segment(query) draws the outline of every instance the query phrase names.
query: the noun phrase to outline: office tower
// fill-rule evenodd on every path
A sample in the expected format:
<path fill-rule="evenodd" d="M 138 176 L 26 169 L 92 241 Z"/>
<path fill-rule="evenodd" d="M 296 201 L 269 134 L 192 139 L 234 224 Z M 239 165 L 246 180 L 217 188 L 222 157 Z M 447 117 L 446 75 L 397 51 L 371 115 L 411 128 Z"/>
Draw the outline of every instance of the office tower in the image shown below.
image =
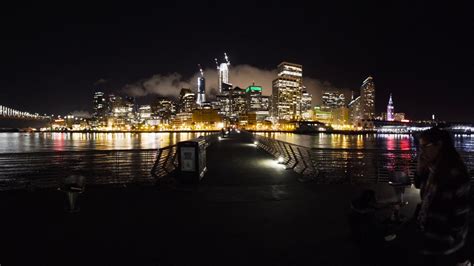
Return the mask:
<path fill-rule="evenodd" d="M 94 110 L 94 114 L 93 114 L 95 118 L 103 118 L 106 116 L 108 107 L 106 99 L 103 92 L 95 92 L 94 96 L 93 105 Z"/>
<path fill-rule="evenodd" d="M 153 116 L 155 116 L 163 122 L 161 123 L 168 123 L 170 120 L 176 113 L 176 106 L 174 102 L 166 98 L 162 98 L 160 97 L 155 100 L 151 106 Z"/>
<path fill-rule="evenodd" d="M 220 64 L 218 62 L 217 57 L 215 60 L 217 66 L 218 76 L 218 83 L 219 93 L 221 93 L 222 94 L 226 89 L 227 88 L 223 86 L 224 82 L 226 84 L 230 84 L 229 79 L 229 70 L 230 62 L 226 53 L 224 53 L 225 58 L 225 62 Z"/>
<path fill-rule="evenodd" d="M 204 73 L 200 65 L 199 66 L 200 71 L 200 75 L 197 79 L 197 101 L 196 103 L 200 106 L 206 101 L 205 94 L 205 82 Z"/>
<path fill-rule="evenodd" d="M 285 62 L 283 62 L 278 65 L 278 77 L 274 80 L 272 85 L 273 89 L 272 100 L 273 105 L 272 108 L 272 116 L 279 119 L 289 120 L 298 119 L 301 117 L 301 101 L 303 84 L 302 83 L 302 65 Z"/>
<path fill-rule="evenodd" d="M 349 118 L 351 122 L 355 124 L 361 120 L 362 120 L 363 116 L 362 102 L 362 98 L 363 97 L 359 96 L 358 97 L 354 99 L 348 104 L 349 112 Z"/>
<path fill-rule="evenodd" d="M 179 112 L 182 113 L 191 113 L 195 108 L 196 110 L 196 95 L 188 88 L 182 88 L 180 92 L 179 103 Z"/>
<path fill-rule="evenodd" d="M 361 87 L 361 95 L 360 93 L 361 98 L 362 116 L 363 114 L 362 119 L 374 119 L 375 115 L 375 87 L 373 79 L 370 75 L 367 79 L 365 79 Z"/>
<path fill-rule="evenodd" d="M 340 91 L 323 91 L 322 98 L 322 108 L 329 109 L 334 109 L 342 107 L 344 107 L 345 103 L 345 98 L 344 94 L 339 92 Z"/>
<path fill-rule="evenodd" d="M 268 111 L 268 96 L 263 96 L 262 93 L 262 88 L 261 86 L 257 86 L 253 84 L 253 85 L 249 86 L 245 91 L 247 100 L 247 111 L 260 111 L 264 110 Z"/>
<path fill-rule="evenodd" d="M 301 115 L 304 120 L 310 120 L 312 115 L 311 112 L 312 95 L 307 92 L 308 91 L 304 91 L 302 92 L 301 103 Z"/>

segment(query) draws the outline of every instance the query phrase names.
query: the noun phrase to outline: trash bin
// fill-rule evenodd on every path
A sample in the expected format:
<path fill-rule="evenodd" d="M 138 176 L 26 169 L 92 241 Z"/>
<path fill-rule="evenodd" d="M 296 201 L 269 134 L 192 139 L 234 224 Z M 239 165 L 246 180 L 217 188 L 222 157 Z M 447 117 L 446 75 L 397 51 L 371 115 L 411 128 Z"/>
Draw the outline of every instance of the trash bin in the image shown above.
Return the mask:
<path fill-rule="evenodd" d="M 201 138 L 180 142 L 177 144 L 178 150 L 178 178 L 181 182 L 186 183 L 193 183 L 197 184 L 204 176 L 207 170 L 206 163 L 206 140 Z"/>

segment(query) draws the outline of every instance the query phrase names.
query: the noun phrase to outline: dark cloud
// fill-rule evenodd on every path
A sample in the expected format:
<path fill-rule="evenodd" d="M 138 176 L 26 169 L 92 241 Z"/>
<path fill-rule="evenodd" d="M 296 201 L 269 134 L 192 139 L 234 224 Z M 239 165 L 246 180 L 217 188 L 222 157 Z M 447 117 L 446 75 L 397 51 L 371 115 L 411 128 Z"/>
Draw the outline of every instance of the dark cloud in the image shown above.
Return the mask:
<path fill-rule="evenodd" d="M 72 115 L 76 117 L 86 118 L 90 118 L 93 116 L 87 111 L 81 110 L 77 110 L 70 113 L 70 115 Z"/>
<path fill-rule="evenodd" d="M 107 83 L 107 80 L 103 78 L 100 79 L 94 82 L 94 84 L 95 86 Z"/>
<path fill-rule="evenodd" d="M 147 79 L 141 80 L 132 84 L 128 84 L 123 87 L 123 91 L 128 94 L 137 97 L 146 96 L 152 94 L 163 96 L 173 97 L 177 97 L 181 88 L 190 88 L 196 91 L 197 83 L 197 78 L 200 74 L 197 71 L 190 79 L 184 79 L 182 75 L 178 73 L 172 73 L 167 75 L 157 74 Z M 272 82 L 277 76 L 277 69 L 264 69 L 244 64 L 243 65 L 230 66 L 229 77 L 230 82 L 235 86 L 245 88 L 253 84 L 258 85 L 263 87 L 263 95 L 272 95 Z M 328 82 L 324 82 L 310 77 L 304 76 L 303 81 L 307 91 L 313 95 L 313 104 L 319 104 L 323 89 L 333 86 Z M 208 95 L 215 95 L 217 91 L 217 86 L 218 74 L 216 69 L 207 68 L 203 71 L 206 79 L 206 91 Z"/>

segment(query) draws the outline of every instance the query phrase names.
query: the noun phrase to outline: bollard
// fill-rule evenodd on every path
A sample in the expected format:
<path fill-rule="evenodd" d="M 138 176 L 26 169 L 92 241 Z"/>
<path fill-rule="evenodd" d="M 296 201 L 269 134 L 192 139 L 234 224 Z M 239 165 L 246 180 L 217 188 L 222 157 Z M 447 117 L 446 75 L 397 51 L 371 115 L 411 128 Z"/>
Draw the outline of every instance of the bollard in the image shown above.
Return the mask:
<path fill-rule="evenodd" d="M 401 203 L 402 204 L 406 204 L 404 200 L 404 195 L 406 187 L 407 187 L 411 186 L 411 182 L 409 176 L 404 172 L 398 171 L 397 170 L 391 178 L 390 177 L 389 183 L 393 188 L 397 198 L 397 201 Z"/>
<path fill-rule="evenodd" d="M 85 177 L 78 175 L 72 175 L 65 178 L 63 183 L 59 189 L 64 192 L 65 192 L 66 196 L 65 203 L 65 211 L 72 213 L 76 213 L 80 211 L 80 208 L 78 204 L 79 198 L 79 194 L 84 191 L 85 181 Z"/>

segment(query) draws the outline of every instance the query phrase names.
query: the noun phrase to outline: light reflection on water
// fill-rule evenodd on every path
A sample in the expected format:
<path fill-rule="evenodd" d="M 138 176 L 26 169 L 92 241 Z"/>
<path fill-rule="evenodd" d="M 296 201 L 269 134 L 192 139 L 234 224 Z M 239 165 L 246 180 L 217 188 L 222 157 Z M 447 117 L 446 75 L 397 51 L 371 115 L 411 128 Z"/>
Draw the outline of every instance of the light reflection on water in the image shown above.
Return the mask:
<path fill-rule="evenodd" d="M 177 142 L 195 138 L 206 133 L 194 133 L 189 132 L 185 133 L 0 133 L 0 153 L 14 153 L 48 151 L 68 151 L 101 150 L 142 149 L 156 149 L 177 143 Z M 258 133 L 277 139 L 307 147 L 316 148 L 359 149 L 378 149 L 398 151 L 407 151 L 414 150 L 414 140 L 410 135 L 402 134 L 364 134 L 360 135 L 328 134 L 322 133 L 315 135 L 304 135 L 289 133 Z M 454 139 L 457 150 L 468 152 L 474 152 L 474 136 L 470 135 L 457 135 Z"/>
<path fill-rule="evenodd" d="M 377 176 L 379 181 L 383 180 L 387 181 L 396 172 L 402 172 L 412 176 L 414 172 L 416 164 L 416 150 L 414 138 L 410 135 L 404 134 L 374 134 L 352 135 L 330 134 L 303 135 L 288 133 L 261 133 L 262 135 L 291 143 L 296 144 L 314 149 L 313 153 L 319 164 L 320 169 L 326 172 L 327 179 L 326 182 L 338 182 L 342 183 L 349 182 L 347 177 L 345 180 L 343 176 L 350 176 L 350 182 L 366 181 L 372 176 Z M 472 177 L 474 178 L 474 135 L 469 135 L 459 136 L 454 137 L 455 147 L 460 153 Z M 376 169 L 375 173 L 369 172 Z M 353 181 L 359 178 L 359 181 Z"/>
<path fill-rule="evenodd" d="M 33 152 L 56 151 L 73 151 L 96 150 L 118 150 L 141 149 L 156 149 L 174 144 L 178 142 L 198 137 L 207 133 L 194 133 L 189 132 L 185 133 L 0 133 L 0 153 L 18 153 Z"/>
<path fill-rule="evenodd" d="M 289 133 L 260 133 L 260 134 L 280 140 L 299 145 L 312 148 L 356 149 L 378 149 L 400 151 L 404 151 L 415 150 L 414 141 L 413 137 L 411 135 L 403 134 L 363 134 L 357 135 L 335 134 L 328 134 L 322 133 L 314 135 L 304 135 Z M 474 152 L 474 136 L 470 135 L 456 135 L 454 139 L 455 145 L 459 151 Z"/>

